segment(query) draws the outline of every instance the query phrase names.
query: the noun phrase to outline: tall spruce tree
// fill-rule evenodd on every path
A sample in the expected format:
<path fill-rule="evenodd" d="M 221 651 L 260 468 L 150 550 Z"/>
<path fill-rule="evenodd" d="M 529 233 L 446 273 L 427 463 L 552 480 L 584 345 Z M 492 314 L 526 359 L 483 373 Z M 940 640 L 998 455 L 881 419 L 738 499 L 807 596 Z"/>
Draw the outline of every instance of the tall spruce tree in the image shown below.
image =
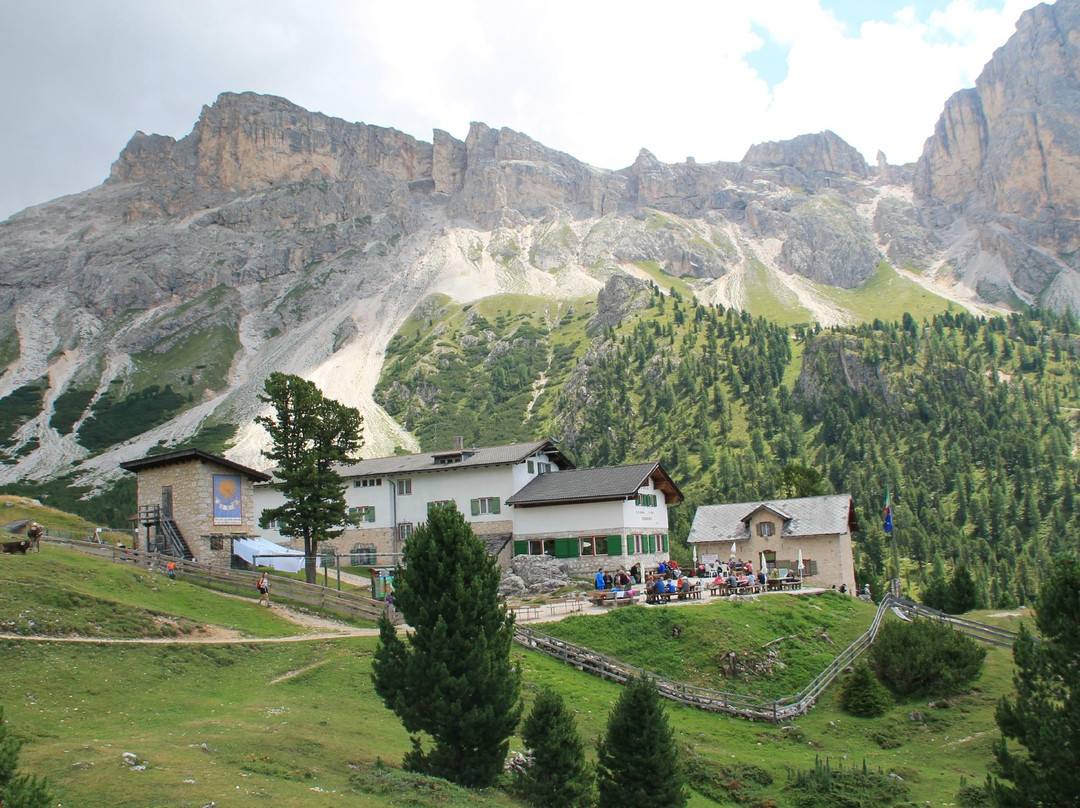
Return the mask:
<path fill-rule="evenodd" d="M 584 808 L 593 804 L 593 773 L 586 759 L 584 746 L 573 717 L 560 694 L 552 688 L 544 688 L 538 694 L 532 710 L 523 724 L 522 737 L 532 756 L 531 762 L 519 773 L 516 785 L 530 803 L 545 808 Z"/>
<path fill-rule="evenodd" d="M 305 567 L 307 583 L 316 583 L 316 565 L 310 561 L 317 555 L 319 543 L 340 535 L 350 520 L 344 494 L 344 482 L 336 470 L 336 464 L 354 460 L 352 455 L 362 444 L 362 418 L 357 410 L 330 399 L 326 399 L 316 385 L 299 377 L 275 372 L 264 382 L 266 395 L 259 398 L 274 407 L 274 415 L 257 417 L 256 421 L 266 429 L 272 441 L 271 448 L 263 454 L 276 463 L 275 474 L 280 481 L 277 486 L 286 499 L 283 505 L 264 510 L 260 517 L 260 526 L 265 527 L 275 520 L 282 535 L 303 539 L 305 555 L 309 560 Z"/>
<path fill-rule="evenodd" d="M 3 709 L 0 705 L 0 808 L 49 808 L 53 803 L 46 781 L 31 775 L 20 774 L 17 767 L 20 748 L 22 743 L 14 734 L 9 724 L 5 721 Z"/>
<path fill-rule="evenodd" d="M 990 786 L 995 805 L 1011 808 L 1044 807 L 1067 808 L 1080 806 L 1080 792 L 1072 778 L 1080 768 L 1080 559 L 1075 556 L 1059 557 L 1036 602 L 1036 624 L 1042 636 L 1041 643 L 1023 626 L 1014 646 L 1015 669 L 1014 674 L 1015 698 L 1003 697 L 997 706 L 996 721 L 1004 736 L 994 749 L 1001 774 L 1011 785 L 996 780 Z M 1026 749 L 1026 756 L 1018 756 L 1009 751 L 1005 738 L 1011 738 Z"/>
<path fill-rule="evenodd" d="M 605 734 L 598 743 L 597 784 L 599 793 L 598 808 L 650 808 L 661 805 L 669 808 L 687 805 L 688 798 L 673 731 L 669 725 L 661 699 L 652 681 L 643 676 L 629 679 L 609 717 Z"/>
<path fill-rule="evenodd" d="M 431 507 L 427 523 L 416 530 L 405 545 L 401 567 L 395 577 L 395 604 L 412 630 L 402 639 L 385 613 L 379 621 L 380 637 L 373 664 L 374 687 L 388 708 L 398 714 L 409 733 L 426 733 L 434 745 L 426 752 L 418 735 L 412 736 L 413 750 L 406 755 L 402 765 L 411 770 L 438 776 L 468 787 L 488 787 L 501 772 L 511 737 L 521 716 L 520 671 L 510 660 L 515 620 L 499 597 L 500 572 L 496 559 L 490 555 L 453 504 Z"/>

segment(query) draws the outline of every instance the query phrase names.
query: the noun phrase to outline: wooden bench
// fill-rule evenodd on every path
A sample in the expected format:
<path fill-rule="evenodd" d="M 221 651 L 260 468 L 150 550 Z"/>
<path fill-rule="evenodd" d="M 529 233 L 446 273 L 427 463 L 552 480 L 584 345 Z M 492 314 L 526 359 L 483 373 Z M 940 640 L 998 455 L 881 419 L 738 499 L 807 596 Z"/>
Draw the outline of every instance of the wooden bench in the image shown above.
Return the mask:
<path fill-rule="evenodd" d="M 607 590 L 590 593 L 586 596 L 594 606 L 601 607 L 614 607 L 633 605 L 637 600 L 637 595 L 629 592 L 622 592 L 617 597 L 614 590 Z"/>
<path fill-rule="evenodd" d="M 676 593 L 670 593 L 666 592 L 651 592 L 646 594 L 646 603 L 650 604 L 669 603 L 671 598 Z"/>

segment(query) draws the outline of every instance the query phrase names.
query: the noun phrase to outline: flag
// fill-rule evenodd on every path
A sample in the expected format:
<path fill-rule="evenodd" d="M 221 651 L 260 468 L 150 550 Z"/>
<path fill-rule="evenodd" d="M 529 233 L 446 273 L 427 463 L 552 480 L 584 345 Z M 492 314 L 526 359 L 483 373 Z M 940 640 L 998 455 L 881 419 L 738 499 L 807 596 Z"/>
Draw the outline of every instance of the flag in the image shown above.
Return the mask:
<path fill-rule="evenodd" d="M 887 491 L 883 516 L 884 521 L 883 526 L 885 532 L 889 533 L 893 531 L 893 522 L 891 510 L 891 493 L 887 486 Z"/>

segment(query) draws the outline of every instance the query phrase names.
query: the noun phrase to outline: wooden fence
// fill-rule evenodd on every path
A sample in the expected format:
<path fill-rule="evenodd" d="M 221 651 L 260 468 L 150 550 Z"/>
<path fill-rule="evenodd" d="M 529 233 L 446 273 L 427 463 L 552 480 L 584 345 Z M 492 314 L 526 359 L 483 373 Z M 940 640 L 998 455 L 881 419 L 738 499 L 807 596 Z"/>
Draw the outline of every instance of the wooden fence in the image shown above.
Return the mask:
<path fill-rule="evenodd" d="M 644 675 L 652 679 L 662 697 L 706 711 L 721 712 L 753 720 L 783 722 L 805 713 L 815 704 L 818 697 L 847 667 L 853 664 L 872 644 L 888 611 L 896 609 L 908 617 L 916 616 L 938 620 L 978 640 L 998 645 L 1011 646 L 1016 634 L 1008 630 L 944 614 L 899 597 L 888 594 L 880 603 L 869 628 L 840 654 L 799 693 L 771 701 L 699 687 L 671 680 L 654 673 L 523 626 L 516 627 L 515 639 L 524 646 L 548 655 L 580 670 L 605 679 L 623 683 L 631 676 Z"/>
<path fill-rule="evenodd" d="M 45 540 L 119 563 L 131 563 L 164 573 L 169 560 L 176 564 L 177 576 L 189 582 L 217 590 L 248 595 L 255 593 L 255 574 L 251 571 L 238 570 L 197 562 L 191 562 L 170 556 L 119 548 L 111 545 L 48 536 Z M 272 579 L 272 594 L 274 598 L 301 604 L 353 619 L 377 620 L 386 608 L 386 603 L 365 596 L 346 591 L 338 591 L 329 587 L 279 577 Z M 395 616 L 395 622 L 400 622 L 400 617 Z"/>

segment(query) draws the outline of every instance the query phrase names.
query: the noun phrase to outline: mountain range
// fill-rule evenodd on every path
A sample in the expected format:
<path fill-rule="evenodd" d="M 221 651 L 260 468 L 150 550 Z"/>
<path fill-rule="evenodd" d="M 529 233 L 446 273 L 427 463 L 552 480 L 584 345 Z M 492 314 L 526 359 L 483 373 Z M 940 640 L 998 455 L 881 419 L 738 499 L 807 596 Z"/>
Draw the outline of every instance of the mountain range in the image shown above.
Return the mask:
<path fill-rule="evenodd" d="M 706 305 L 746 311 L 784 324 L 835 326 L 960 310 L 992 315 L 1036 305 L 1059 313 L 1080 308 L 1080 0 L 1062 0 L 1025 11 L 1012 38 L 992 56 L 975 85 L 950 97 L 917 163 L 894 167 L 879 153 L 873 165 L 832 131 L 752 146 L 740 162 L 663 164 L 644 149 L 632 165 L 617 172 L 595 168 L 511 130 L 473 123 L 464 142 L 437 130 L 429 143 L 387 128 L 326 117 L 274 96 L 226 93 L 203 109 L 191 133 L 182 139 L 135 133 L 101 186 L 25 210 L 0 223 L 0 437 L 4 445 L 0 484 L 63 477 L 98 491 L 118 479 L 120 462 L 191 440 L 220 445 L 237 461 L 261 467 L 265 435 L 253 422 L 265 376 L 276 370 L 301 374 L 365 415 L 366 456 L 421 448 L 400 407 L 391 416 L 392 384 L 376 396 L 388 348 L 454 306 L 495 298 L 540 313 L 549 327 L 585 312 L 596 319 L 563 358 L 582 358 L 607 316 L 623 317 L 641 282 Z"/>

